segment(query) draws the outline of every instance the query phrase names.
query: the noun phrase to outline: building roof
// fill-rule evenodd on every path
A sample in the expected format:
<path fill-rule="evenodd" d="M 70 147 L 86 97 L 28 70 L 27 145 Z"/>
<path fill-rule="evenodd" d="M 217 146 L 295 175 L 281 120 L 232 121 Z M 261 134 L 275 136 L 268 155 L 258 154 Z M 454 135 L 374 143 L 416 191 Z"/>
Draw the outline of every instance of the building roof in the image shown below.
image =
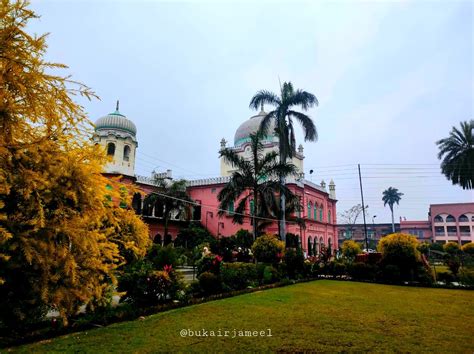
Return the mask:
<path fill-rule="evenodd" d="M 250 134 L 258 132 L 262 119 L 268 114 L 262 109 L 258 114 L 243 122 L 238 128 L 234 136 L 234 147 L 240 146 L 250 141 Z M 275 128 L 274 120 L 272 119 L 268 128 L 267 135 L 263 140 L 263 142 L 273 142 L 278 140 L 274 132 Z"/>
<path fill-rule="evenodd" d="M 135 138 L 137 131 L 135 124 L 124 115 L 119 112 L 119 107 L 117 101 L 117 107 L 115 111 L 104 116 L 98 119 L 95 124 L 95 131 L 97 132 L 105 130 L 116 130 L 123 131 L 129 133 Z"/>

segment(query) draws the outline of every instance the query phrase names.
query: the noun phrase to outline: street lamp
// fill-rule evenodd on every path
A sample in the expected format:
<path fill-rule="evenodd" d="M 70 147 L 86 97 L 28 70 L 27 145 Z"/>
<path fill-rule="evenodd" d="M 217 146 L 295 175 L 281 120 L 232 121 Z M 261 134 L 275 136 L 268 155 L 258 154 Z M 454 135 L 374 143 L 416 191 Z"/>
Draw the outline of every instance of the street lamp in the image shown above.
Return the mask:
<path fill-rule="evenodd" d="M 376 235 L 375 226 L 374 220 L 377 216 L 378 215 L 373 215 L 372 219 L 373 225 L 373 236 L 374 240 L 376 239 Z"/>

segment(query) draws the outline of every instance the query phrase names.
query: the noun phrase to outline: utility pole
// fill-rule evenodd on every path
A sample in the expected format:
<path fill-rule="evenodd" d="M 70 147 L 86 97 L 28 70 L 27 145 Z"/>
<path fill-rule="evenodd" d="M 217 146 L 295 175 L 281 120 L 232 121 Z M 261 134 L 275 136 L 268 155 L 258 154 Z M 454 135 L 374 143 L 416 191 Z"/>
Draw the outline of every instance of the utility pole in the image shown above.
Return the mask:
<path fill-rule="evenodd" d="M 361 175 L 360 164 L 358 164 L 358 168 L 360 187 L 362 203 L 362 208 L 364 224 L 364 229 L 365 243 L 367 252 L 368 252 L 368 248 L 367 229 L 365 211 L 365 206 L 364 202 L 363 191 Z"/>

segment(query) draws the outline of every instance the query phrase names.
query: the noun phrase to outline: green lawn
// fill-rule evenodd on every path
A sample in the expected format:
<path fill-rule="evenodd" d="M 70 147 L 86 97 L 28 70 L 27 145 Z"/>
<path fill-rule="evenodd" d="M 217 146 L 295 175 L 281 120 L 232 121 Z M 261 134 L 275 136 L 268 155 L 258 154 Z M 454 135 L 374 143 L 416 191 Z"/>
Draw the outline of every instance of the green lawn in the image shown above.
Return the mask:
<path fill-rule="evenodd" d="M 222 351 L 269 351 L 308 350 L 330 352 L 351 351 L 444 352 L 459 352 L 472 353 L 474 349 L 473 331 L 474 327 L 474 291 L 417 288 L 323 280 L 263 291 L 165 312 L 139 320 L 112 325 L 104 328 L 69 335 L 15 349 L 25 352 L 126 352 L 189 351 L 209 352 Z M 180 337 L 181 329 L 203 330 L 229 332 L 229 337 Z M 234 330 L 267 331 L 271 329 L 272 337 L 240 337 L 232 338 Z"/>

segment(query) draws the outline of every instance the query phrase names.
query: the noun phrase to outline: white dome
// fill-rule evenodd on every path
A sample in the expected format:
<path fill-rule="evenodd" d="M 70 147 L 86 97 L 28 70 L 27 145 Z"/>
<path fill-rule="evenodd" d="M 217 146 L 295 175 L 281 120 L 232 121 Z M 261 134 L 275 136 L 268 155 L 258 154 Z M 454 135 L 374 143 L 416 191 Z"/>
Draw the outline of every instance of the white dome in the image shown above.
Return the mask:
<path fill-rule="evenodd" d="M 129 133 L 134 137 L 136 137 L 137 129 L 134 123 L 125 116 L 119 112 L 117 107 L 116 111 L 98 119 L 95 124 L 95 131 L 97 132 L 101 130 L 116 130 L 123 131 Z"/>
<path fill-rule="evenodd" d="M 250 134 L 255 133 L 259 130 L 261 122 L 267 113 L 262 110 L 261 112 L 242 123 L 236 131 L 234 138 L 234 146 L 240 146 L 249 141 L 250 141 Z M 272 119 L 268 127 L 267 134 L 263 140 L 264 141 L 274 141 L 275 133 L 275 123 L 273 119 Z"/>

